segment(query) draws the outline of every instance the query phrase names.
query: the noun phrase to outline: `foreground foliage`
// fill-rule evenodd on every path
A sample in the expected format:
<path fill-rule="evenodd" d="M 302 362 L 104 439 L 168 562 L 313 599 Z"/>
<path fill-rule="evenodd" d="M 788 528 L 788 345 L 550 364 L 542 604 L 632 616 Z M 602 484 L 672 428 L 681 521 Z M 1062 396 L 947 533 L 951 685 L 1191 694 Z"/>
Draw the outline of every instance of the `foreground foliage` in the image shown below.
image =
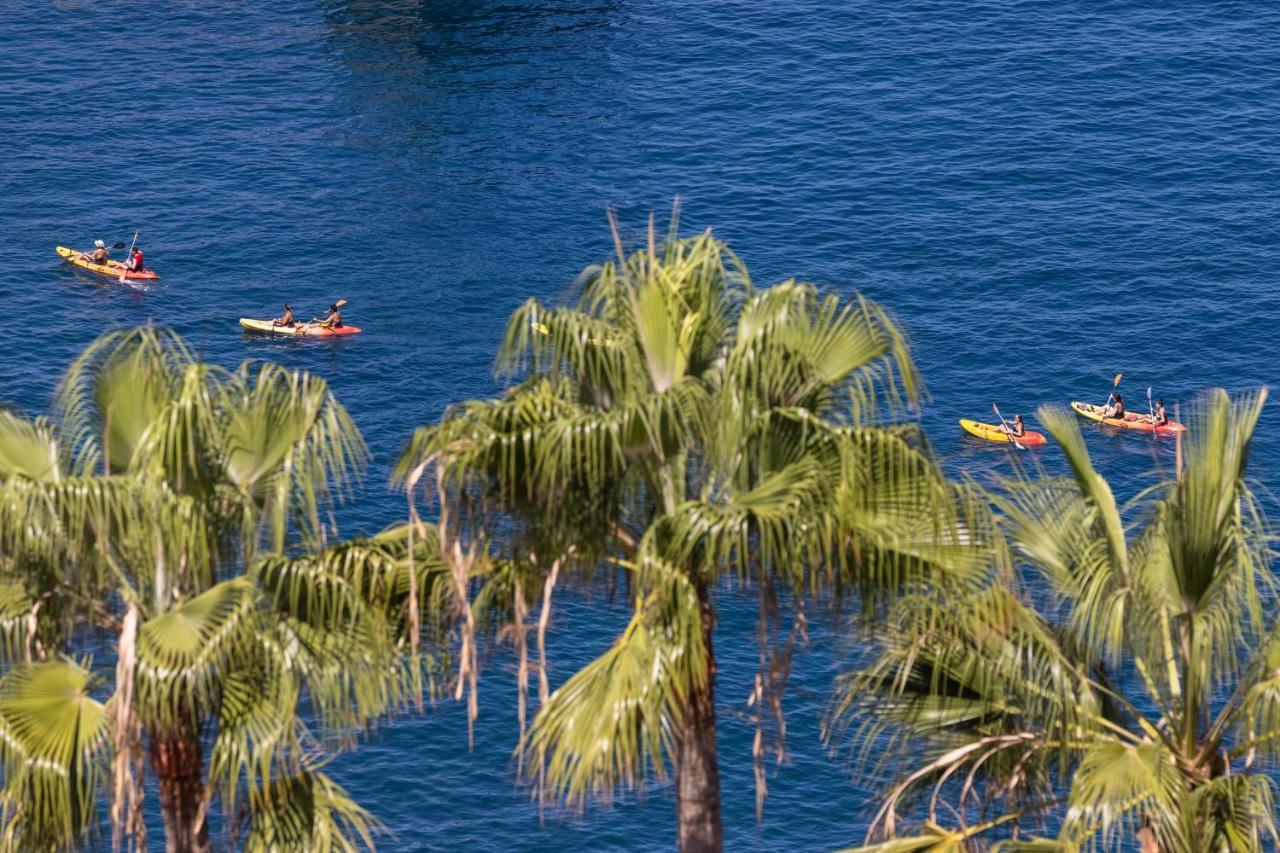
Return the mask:
<path fill-rule="evenodd" d="M 269 365 L 227 371 L 202 363 L 175 334 L 145 328 L 103 336 L 70 367 L 60 387 L 53 422 L 0 411 L 0 755 L 3 764 L 3 846 L 10 849 L 58 848 L 89 840 L 101 820 L 100 801 L 109 799 L 116 846 L 147 847 L 142 808 L 145 776 L 155 776 L 169 850 L 208 850 L 211 844 L 207 817 L 217 801 L 229 841 L 242 840 L 248 849 L 345 849 L 371 844 L 377 822 L 321 770 L 329 753 L 350 744 L 360 729 L 420 695 L 419 659 L 406 648 L 407 591 L 431 588 L 432 561 L 417 561 L 421 583 L 409 577 L 404 529 L 371 540 L 327 545 L 326 508 L 363 462 L 365 448 L 352 422 L 319 378 Z M 110 791 L 98 790 L 101 777 L 111 778 Z"/>
<path fill-rule="evenodd" d="M 519 379 L 502 397 L 456 405 L 441 423 L 419 430 L 398 469 L 412 496 L 422 487 L 438 509 L 440 542 L 460 601 L 480 574 L 484 584 L 464 616 L 457 696 L 469 695 L 474 715 L 479 634 L 512 639 L 517 651 L 521 727 L 530 670 L 538 671 L 539 708 L 521 742 L 518 762 L 543 796 L 574 806 L 674 774 L 678 842 L 685 851 L 720 849 L 722 842 L 716 740 L 715 596 L 728 582 L 752 586 L 760 595 L 760 667 L 754 695 L 758 795 L 764 798 L 766 755 L 783 756 L 781 694 L 793 645 L 804 636 L 804 601 L 836 605 L 858 592 L 867 608 L 926 581 L 948 588 L 981 580 L 990 562 L 990 522 L 983 503 L 944 479 L 914 426 L 892 419 L 919 395 L 919 381 L 903 337 L 883 309 L 862 298 L 843 302 L 795 280 L 757 290 L 738 261 L 709 233 L 682 240 L 673 230 L 660 243 L 651 220 L 646 244 L 628 256 L 614 228 L 616 259 L 586 271 L 580 300 L 572 307 L 548 307 L 533 299 L 512 315 L 498 364 Z M 550 692 L 544 637 L 557 584 L 627 589 L 632 605 L 631 621 L 609 649 Z M 800 615 L 789 633 L 779 628 L 779 598 L 791 601 Z M 536 609 L 537 662 L 531 667 L 527 647 Z"/>
<path fill-rule="evenodd" d="M 998 839 L 1000 850 L 1071 850 L 1141 843 L 1145 851 L 1249 851 L 1278 848 L 1272 771 L 1280 754 L 1280 622 L 1267 528 L 1246 479 L 1249 446 L 1266 393 L 1231 400 L 1220 391 L 1210 396 L 1192 430 L 1185 471 L 1140 496 L 1132 510 L 1144 523 L 1128 532 L 1110 486 L 1094 469 L 1071 415 L 1042 409 L 1039 417 L 1063 446 L 1073 477 L 1012 483 L 995 497 L 1027 572 L 1018 584 L 998 583 L 971 595 L 949 598 L 949 608 L 912 598 L 897 606 L 877 660 L 847 679 L 836 714 L 853 724 L 866 768 L 906 768 L 888 788 L 871 830 L 874 851 L 958 850 Z M 925 831 L 895 838 L 904 819 Z"/>

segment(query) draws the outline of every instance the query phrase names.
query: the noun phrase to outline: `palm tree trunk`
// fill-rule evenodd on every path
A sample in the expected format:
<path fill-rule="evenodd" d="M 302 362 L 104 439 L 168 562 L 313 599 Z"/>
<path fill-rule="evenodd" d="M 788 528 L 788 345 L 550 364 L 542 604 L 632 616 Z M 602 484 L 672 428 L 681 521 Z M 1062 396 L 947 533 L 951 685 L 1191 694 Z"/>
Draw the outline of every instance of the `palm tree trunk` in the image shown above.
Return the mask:
<path fill-rule="evenodd" d="M 177 732 L 151 734 L 149 746 L 151 764 L 157 779 L 168 853 L 207 853 L 211 848 L 203 806 L 202 750 L 199 738 L 193 730 L 184 725 Z"/>
<path fill-rule="evenodd" d="M 675 776 L 677 796 L 677 828 L 679 849 L 684 853 L 719 853 L 723 848 L 723 836 L 717 754 L 714 691 L 716 668 L 712 645 L 712 634 L 715 616 L 705 587 L 701 582 L 698 586 L 705 646 L 708 658 L 708 673 L 706 681 L 691 691 L 686 714 L 675 744 Z"/>

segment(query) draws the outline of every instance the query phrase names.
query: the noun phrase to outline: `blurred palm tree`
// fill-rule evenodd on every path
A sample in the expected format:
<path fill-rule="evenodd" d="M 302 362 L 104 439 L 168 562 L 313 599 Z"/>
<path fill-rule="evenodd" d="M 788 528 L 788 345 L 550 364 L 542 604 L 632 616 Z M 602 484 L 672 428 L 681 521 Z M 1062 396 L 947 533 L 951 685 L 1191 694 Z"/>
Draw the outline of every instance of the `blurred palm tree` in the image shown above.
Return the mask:
<path fill-rule="evenodd" d="M 419 429 L 397 470 L 412 496 L 421 485 L 439 511 L 439 540 L 460 602 L 479 586 L 462 622 L 457 695 L 468 693 L 474 717 L 477 633 L 487 628 L 514 641 L 519 661 L 520 767 L 541 795 L 574 806 L 674 774 L 678 843 L 684 851 L 719 850 L 722 840 L 716 736 L 715 594 L 730 582 L 755 589 L 760 599 L 760 667 L 755 686 L 757 794 L 764 797 L 764 755 L 782 756 L 782 692 L 794 639 L 803 636 L 805 599 L 837 605 L 854 591 L 867 608 L 922 581 L 960 585 L 983 577 L 990 560 L 986 505 L 944 479 L 915 427 L 893 417 L 918 398 L 921 388 L 903 336 L 884 310 L 860 297 L 846 303 L 795 280 L 756 290 L 740 262 L 710 233 L 680 239 L 675 216 L 665 241 L 656 238 L 652 217 L 644 246 L 628 256 L 612 218 L 616 259 L 586 271 L 577 305 L 551 308 L 530 299 L 511 318 L 497 364 L 521 379 L 498 398 L 453 407 L 439 424 Z M 555 588 L 566 581 L 612 589 L 620 577 L 633 607 L 630 622 L 609 649 L 550 693 L 544 640 Z M 523 732 L 530 669 L 538 671 L 540 702 L 536 718 Z M 786 642 L 781 642 L 779 596 L 788 596 L 798 615 Z M 536 600 L 538 662 L 531 668 L 527 651 Z"/>
<path fill-rule="evenodd" d="M 229 837 L 253 849 L 347 849 L 370 844 L 377 822 L 321 770 L 329 752 L 350 744 L 358 730 L 419 695 L 418 657 L 405 653 L 408 589 L 431 589 L 431 547 L 423 547 L 415 578 L 409 578 L 404 529 L 363 541 L 328 544 L 327 508 L 363 463 L 366 452 L 356 427 L 319 378 L 269 365 L 227 371 L 204 364 L 172 333 L 145 328 L 104 335 L 72 364 L 58 391 L 55 422 L 0 411 L 0 743 L 4 847 L 66 847 L 94 830 L 99 819 L 97 781 L 109 767 L 114 844 L 146 847 L 142 808 L 144 776 L 155 776 L 169 851 L 209 850 L 208 812 L 215 795 L 220 800 Z M 114 673 L 93 662 L 95 656 L 112 662 Z"/>
<path fill-rule="evenodd" d="M 876 660 L 847 678 L 836 711 L 836 721 L 853 722 L 865 769 L 895 771 L 863 849 L 885 851 L 968 849 L 990 837 L 1004 850 L 1067 850 L 1140 846 L 1145 851 L 1241 851 L 1279 848 L 1270 768 L 1280 754 L 1280 633 L 1268 529 L 1246 478 L 1249 447 L 1266 392 L 1231 400 L 1221 390 L 1209 396 L 1193 429 L 1185 471 L 1138 496 L 1132 511 L 1145 510 L 1145 524 L 1128 531 L 1109 485 L 1094 469 L 1072 416 L 1042 409 L 1039 418 L 1064 447 L 1072 477 L 1015 482 L 995 498 L 1028 571 L 1019 584 L 997 583 L 942 608 L 915 598 L 899 605 Z M 905 813 L 922 832 L 896 837 Z"/>

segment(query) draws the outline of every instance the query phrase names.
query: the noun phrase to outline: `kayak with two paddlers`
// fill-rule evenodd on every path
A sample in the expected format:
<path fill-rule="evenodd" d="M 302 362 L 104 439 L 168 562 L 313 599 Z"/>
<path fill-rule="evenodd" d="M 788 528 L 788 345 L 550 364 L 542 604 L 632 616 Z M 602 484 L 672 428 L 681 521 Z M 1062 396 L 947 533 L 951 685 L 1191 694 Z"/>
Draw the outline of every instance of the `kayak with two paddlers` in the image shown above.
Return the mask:
<path fill-rule="evenodd" d="M 295 319 L 291 306 L 285 302 L 283 315 L 271 320 L 259 320 L 247 318 L 240 318 L 239 323 L 244 329 L 255 332 L 289 336 L 331 337 L 352 335 L 362 332 L 360 328 L 343 324 L 340 308 L 347 304 L 345 299 L 338 299 L 328 310 L 325 318 L 316 318 L 312 321 L 300 323 Z"/>
<path fill-rule="evenodd" d="M 1163 435 L 1171 435 L 1186 431 L 1186 426 L 1173 420 L 1153 420 L 1151 415 L 1125 411 L 1120 417 L 1112 416 L 1113 408 L 1094 405 L 1073 400 L 1071 407 L 1077 414 L 1104 425 Z M 1163 414 L 1163 405 L 1159 409 Z"/>
<path fill-rule="evenodd" d="M 109 258 L 107 248 L 102 240 L 97 240 L 93 252 L 81 252 L 61 245 L 55 248 L 56 253 L 66 261 L 76 266 L 98 274 L 118 279 L 123 274 L 126 279 L 150 281 L 160 278 L 155 271 L 144 268 L 141 250 L 135 246 L 127 262 L 123 263 Z M 125 247 L 122 242 L 119 247 Z"/>

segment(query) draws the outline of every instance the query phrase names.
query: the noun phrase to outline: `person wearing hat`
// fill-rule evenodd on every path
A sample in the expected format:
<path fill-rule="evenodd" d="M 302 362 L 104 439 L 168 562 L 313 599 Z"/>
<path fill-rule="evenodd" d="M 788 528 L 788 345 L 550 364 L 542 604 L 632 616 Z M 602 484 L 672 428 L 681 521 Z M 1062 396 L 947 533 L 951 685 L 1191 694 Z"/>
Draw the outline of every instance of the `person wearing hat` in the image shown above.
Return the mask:
<path fill-rule="evenodd" d="M 345 299 L 340 299 L 330 307 L 324 320 L 317 318 L 313 321 L 319 323 L 320 327 L 326 329 L 341 328 L 343 324 L 340 308 L 347 303 Z"/>
<path fill-rule="evenodd" d="M 80 253 L 82 258 L 90 262 L 97 264 L 106 264 L 109 259 L 109 252 L 103 240 L 99 239 L 94 241 L 95 248 L 92 253 Z"/>
<path fill-rule="evenodd" d="M 289 303 L 284 303 L 284 314 L 280 317 L 275 318 L 271 321 L 273 326 L 282 327 L 293 327 L 296 323 L 291 307 Z"/>

